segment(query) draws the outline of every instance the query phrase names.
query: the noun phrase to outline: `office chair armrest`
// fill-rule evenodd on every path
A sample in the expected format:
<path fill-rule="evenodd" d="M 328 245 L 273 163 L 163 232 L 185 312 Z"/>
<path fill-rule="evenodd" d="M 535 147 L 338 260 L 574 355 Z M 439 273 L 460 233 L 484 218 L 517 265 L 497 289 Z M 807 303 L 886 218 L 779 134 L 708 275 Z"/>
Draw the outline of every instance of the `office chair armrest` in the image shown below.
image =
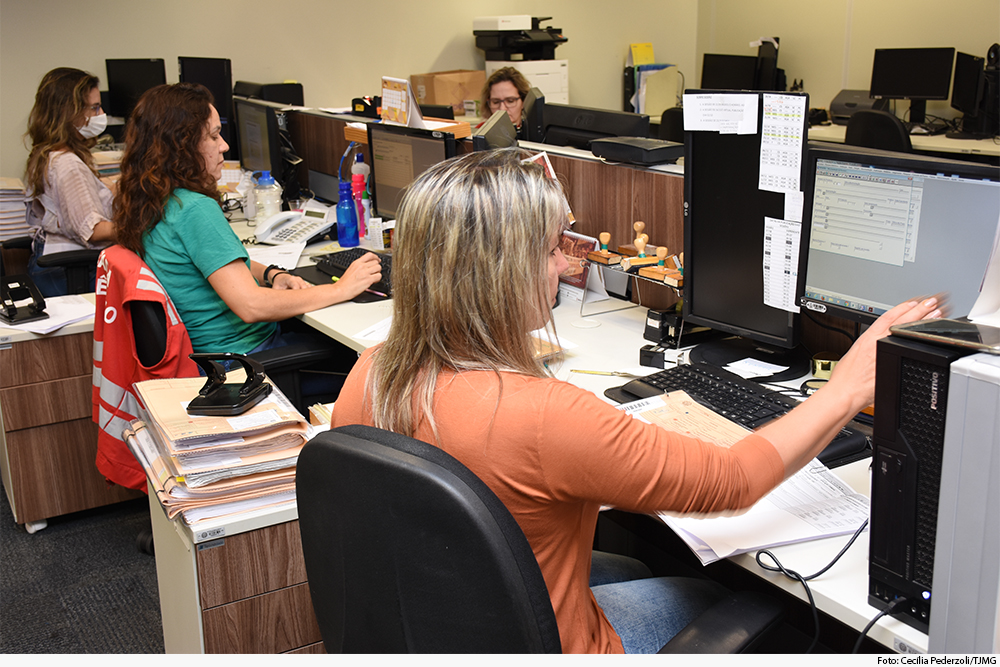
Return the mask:
<path fill-rule="evenodd" d="M 7 250 L 31 250 L 32 242 L 32 238 L 29 236 L 21 236 L 7 239 L 0 242 L 0 248 Z"/>
<path fill-rule="evenodd" d="M 665 654 L 748 653 L 765 637 L 782 624 L 785 614 L 785 608 L 769 596 L 753 592 L 739 592 L 732 594 L 705 611 L 670 640 L 658 653 Z"/>
<path fill-rule="evenodd" d="M 308 344 L 295 344 L 252 353 L 248 355 L 262 364 L 269 375 L 290 370 L 297 370 L 305 368 L 312 364 L 333 358 L 334 350 L 329 346 L 315 346 Z"/>
<path fill-rule="evenodd" d="M 63 267 L 80 264 L 96 264 L 101 251 L 100 249 L 82 249 L 63 252 L 53 253 L 40 256 L 35 259 L 38 266 L 46 268 L 53 267 Z"/>

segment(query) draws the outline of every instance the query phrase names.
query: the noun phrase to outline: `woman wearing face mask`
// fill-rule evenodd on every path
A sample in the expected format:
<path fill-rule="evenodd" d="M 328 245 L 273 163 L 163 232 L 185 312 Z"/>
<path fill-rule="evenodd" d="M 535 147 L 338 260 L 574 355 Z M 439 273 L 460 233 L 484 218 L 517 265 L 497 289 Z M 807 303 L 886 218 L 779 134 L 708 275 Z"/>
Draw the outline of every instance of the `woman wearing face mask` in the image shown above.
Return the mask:
<path fill-rule="evenodd" d="M 90 150 L 106 126 L 107 118 L 101 107 L 97 76 L 72 68 L 57 68 L 47 73 L 40 83 L 29 118 L 27 135 L 32 144 L 25 171 L 27 202 L 27 221 L 33 232 L 33 245 L 28 271 L 44 296 L 66 294 L 66 280 L 63 268 L 40 268 L 34 259 L 44 254 L 89 248 L 102 248 L 114 242 L 114 230 L 111 220 L 113 192 L 99 179 Z M 92 289 L 97 266 L 90 277 Z"/>

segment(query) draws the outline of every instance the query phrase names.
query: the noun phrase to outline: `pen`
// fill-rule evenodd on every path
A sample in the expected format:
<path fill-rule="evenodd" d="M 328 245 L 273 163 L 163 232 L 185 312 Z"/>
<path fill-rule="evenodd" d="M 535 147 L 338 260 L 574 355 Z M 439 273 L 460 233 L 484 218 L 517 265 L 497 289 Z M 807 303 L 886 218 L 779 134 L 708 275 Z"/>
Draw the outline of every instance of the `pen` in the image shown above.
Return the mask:
<path fill-rule="evenodd" d="M 571 369 L 570 372 L 595 375 L 604 375 L 611 376 L 635 378 L 640 376 L 630 373 L 619 371 L 601 371 L 593 370 Z"/>
<path fill-rule="evenodd" d="M 385 298 L 389 298 L 387 294 L 371 289 L 366 288 L 364 291 L 374 295 L 379 296 Z M 336 276 L 331 276 L 331 281 L 334 283 L 338 282 L 340 278 Z"/>

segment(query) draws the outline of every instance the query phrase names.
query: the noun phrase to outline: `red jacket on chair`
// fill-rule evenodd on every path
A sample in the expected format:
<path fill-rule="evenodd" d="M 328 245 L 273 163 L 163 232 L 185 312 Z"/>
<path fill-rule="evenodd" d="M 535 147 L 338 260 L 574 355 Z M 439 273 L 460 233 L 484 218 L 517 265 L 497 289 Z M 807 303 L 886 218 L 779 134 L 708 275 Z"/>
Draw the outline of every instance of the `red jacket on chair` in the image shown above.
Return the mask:
<path fill-rule="evenodd" d="M 122 439 L 122 432 L 137 416 L 137 400 L 132 386 L 135 382 L 156 378 L 192 377 L 199 375 L 197 364 L 189 358 L 192 348 L 187 332 L 169 297 L 150 269 L 138 255 L 118 245 L 113 245 L 102 252 L 98 261 L 96 285 L 96 305 L 94 330 L 93 419 L 99 427 L 96 463 L 98 470 L 111 482 L 129 488 L 146 491 L 146 474 Z M 167 328 L 166 351 L 162 359 L 153 367 L 144 367 L 137 356 L 129 304 L 135 301 L 148 301 L 160 303 L 164 309 Z"/>

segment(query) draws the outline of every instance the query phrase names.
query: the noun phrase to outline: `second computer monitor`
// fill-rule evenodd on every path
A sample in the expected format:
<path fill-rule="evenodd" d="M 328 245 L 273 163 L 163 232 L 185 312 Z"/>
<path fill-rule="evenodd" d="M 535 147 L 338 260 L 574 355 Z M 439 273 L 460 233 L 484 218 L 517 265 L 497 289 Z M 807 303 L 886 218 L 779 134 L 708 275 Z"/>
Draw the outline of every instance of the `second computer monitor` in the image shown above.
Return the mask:
<path fill-rule="evenodd" d="M 870 91 L 871 98 L 911 100 L 909 121 L 913 123 L 924 123 L 927 100 L 945 100 L 949 98 L 952 69 L 955 49 L 950 48 L 922 48 L 876 49 L 874 53 Z"/>
<path fill-rule="evenodd" d="M 163 59 L 147 58 L 143 59 L 106 59 L 107 82 L 109 97 L 109 107 L 105 112 L 112 116 L 128 118 L 139 99 L 146 90 L 166 83 L 165 65 Z"/>
<path fill-rule="evenodd" d="M 259 100 L 253 100 L 236 97 L 234 103 L 241 153 L 241 165 L 244 170 L 255 172 L 270 171 L 275 178 L 283 184 L 280 131 L 278 113 L 279 106 Z"/>
<path fill-rule="evenodd" d="M 179 81 L 202 84 L 212 93 L 214 105 L 220 116 L 221 128 L 221 135 L 230 147 L 226 155 L 226 159 L 238 159 L 239 154 L 233 120 L 233 85 L 230 60 L 222 58 L 188 57 L 178 57 Z"/>
<path fill-rule="evenodd" d="M 422 173 L 436 164 L 456 155 L 457 145 L 453 134 L 434 130 L 412 128 L 384 123 L 368 123 L 368 143 L 372 161 L 370 181 L 372 209 L 379 217 L 395 219 L 399 205 L 407 187 Z"/>
<path fill-rule="evenodd" d="M 952 317 L 967 316 L 978 296 L 1000 221 L 1000 168 L 973 162 L 942 160 L 868 149 L 809 149 L 805 221 L 809 233 L 808 254 L 804 294 L 800 300 L 803 308 L 869 323 L 891 307 L 912 298 L 946 292 Z"/>

